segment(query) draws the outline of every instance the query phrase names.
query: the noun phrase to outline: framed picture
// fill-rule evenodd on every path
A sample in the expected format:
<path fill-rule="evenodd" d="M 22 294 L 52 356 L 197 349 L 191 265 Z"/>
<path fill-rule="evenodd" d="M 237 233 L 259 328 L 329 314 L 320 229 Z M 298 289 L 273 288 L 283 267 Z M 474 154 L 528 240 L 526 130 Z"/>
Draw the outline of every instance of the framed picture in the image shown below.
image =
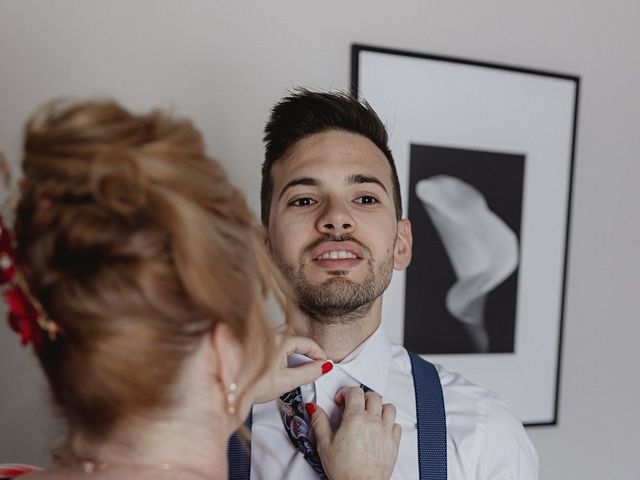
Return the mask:
<path fill-rule="evenodd" d="M 370 103 L 387 127 L 401 185 L 404 215 L 410 219 L 413 232 L 413 259 L 406 272 L 396 272 L 383 301 L 383 322 L 392 340 L 498 393 L 528 426 L 557 424 L 558 395 L 573 163 L 575 147 L 579 77 L 453 58 L 358 45 L 352 47 L 352 92 Z"/>

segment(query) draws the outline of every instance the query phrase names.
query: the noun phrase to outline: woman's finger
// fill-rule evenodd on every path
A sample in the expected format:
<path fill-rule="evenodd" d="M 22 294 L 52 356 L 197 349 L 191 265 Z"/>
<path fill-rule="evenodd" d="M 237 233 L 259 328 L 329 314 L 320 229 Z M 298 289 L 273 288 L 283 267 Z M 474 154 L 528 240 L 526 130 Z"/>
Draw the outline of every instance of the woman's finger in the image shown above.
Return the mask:
<path fill-rule="evenodd" d="M 280 387 L 281 393 L 285 393 L 293 389 L 309 383 L 313 382 L 325 374 L 332 370 L 333 366 L 332 362 L 321 360 L 317 360 L 295 367 L 290 367 L 285 370 L 283 370 L 279 376 L 278 386 Z"/>
<path fill-rule="evenodd" d="M 295 353 L 304 355 L 315 360 L 326 360 L 327 356 L 323 349 L 318 344 L 308 337 L 296 336 L 290 336 L 284 340 L 284 350 L 287 355 Z"/>
<path fill-rule="evenodd" d="M 402 433 L 402 429 L 400 425 L 396 423 L 394 423 L 392 428 L 392 432 L 394 439 L 396 445 L 399 445 L 401 439 Z"/>
<path fill-rule="evenodd" d="M 371 391 L 365 393 L 365 407 L 366 411 L 375 416 L 380 417 L 383 409 L 382 404 L 382 397 L 378 393 Z"/>
<path fill-rule="evenodd" d="M 396 407 L 392 404 L 389 403 L 382 405 L 382 420 L 384 425 L 389 427 L 393 425 L 395 421 L 396 417 Z"/>
<path fill-rule="evenodd" d="M 364 391 L 359 387 L 349 387 L 340 390 L 335 399 L 338 404 L 344 405 L 344 410 L 343 417 L 346 416 L 356 414 L 363 411 L 365 407 L 365 398 Z"/>
<path fill-rule="evenodd" d="M 324 410 L 315 404 L 308 403 L 304 406 L 310 418 L 311 426 L 315 434 L 316 442 L 319 451 L 325 450 L 331 443 L 333 436 L 328 417 Z"/>

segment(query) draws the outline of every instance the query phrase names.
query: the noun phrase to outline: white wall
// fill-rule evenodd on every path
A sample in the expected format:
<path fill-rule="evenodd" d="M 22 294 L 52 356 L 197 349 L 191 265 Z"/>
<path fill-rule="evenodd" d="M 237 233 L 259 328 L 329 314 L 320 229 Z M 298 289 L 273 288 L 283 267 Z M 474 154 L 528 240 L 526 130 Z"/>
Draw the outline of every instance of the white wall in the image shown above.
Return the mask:
<path fill-rule="evenodd" d="M 636 345 L 640 334 L 638 288 L 640 281 L 639 163 L 640 127 L 640 3 L 633 0 L 541 0 L 525 2 L 515 0 L 455 1 L 423 0 L 281 1 L 129 0 L 0 0 L 0 149 L 17 165 L 20 125 L 38 104 L 56 95 L 113 95 L 130 107 L 173 106 L 180 113 L 192 117 L 205 133 L 211 151 L 227 166 L 233 180 L 242 185 L 257 210 L 262 127 L 271 104 L 295 84 L 324 88 L 347 88 L 349 77 L 349 45 L 357 42 L 577 74 L 582 78 L 563 356 L 559 426 L 529 429 L 541 457 L 541 479 L 638 479 L 636 463 L 640 448 L 640 388 L 637 382 L 640 363 Z M 0 401 L 0 461 L 46 462 L 46 450 L 58 430 L 46 411 L 46 389 L 30 352 L 19 347 L 17 338 L 0 327 L 0 369 L 3 388 Z"/>

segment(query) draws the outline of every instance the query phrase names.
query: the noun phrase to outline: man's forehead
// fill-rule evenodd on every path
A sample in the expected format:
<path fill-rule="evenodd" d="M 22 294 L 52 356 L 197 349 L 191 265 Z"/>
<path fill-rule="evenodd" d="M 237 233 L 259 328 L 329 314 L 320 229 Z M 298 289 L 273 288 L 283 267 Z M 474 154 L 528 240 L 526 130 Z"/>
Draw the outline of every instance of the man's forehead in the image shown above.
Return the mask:
<path fill-rule="evenodd" d="M 297 142 L 288 149 L 280 160 L 273 165 L 272 173 L 275 186 L 282 186 L 296 177 L 305 177 L 315 179 L 320 183 L 327 181 L 350 183 L 355 176 L 370 176 L 376 178 L 389 187 L 391 183 L 392 172 L 388 160 L 382 151 L 372 142 L 362 135 L 336 131 L 330 131 L 312 135 Z"/>

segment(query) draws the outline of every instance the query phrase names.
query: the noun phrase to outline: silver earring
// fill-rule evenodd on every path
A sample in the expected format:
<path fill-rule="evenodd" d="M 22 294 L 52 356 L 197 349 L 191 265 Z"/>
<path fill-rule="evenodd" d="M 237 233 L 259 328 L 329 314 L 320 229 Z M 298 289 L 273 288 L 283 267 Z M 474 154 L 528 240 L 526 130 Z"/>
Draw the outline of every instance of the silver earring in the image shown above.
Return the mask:
<path fill-rule="evenodd" d="M 237 383 L 233 382 L 229 384 L 229 390 L 227 396 L 227 410 L 229 415 L 234 415 L 236 411 L 235 403 L 236 399 Z"/>

